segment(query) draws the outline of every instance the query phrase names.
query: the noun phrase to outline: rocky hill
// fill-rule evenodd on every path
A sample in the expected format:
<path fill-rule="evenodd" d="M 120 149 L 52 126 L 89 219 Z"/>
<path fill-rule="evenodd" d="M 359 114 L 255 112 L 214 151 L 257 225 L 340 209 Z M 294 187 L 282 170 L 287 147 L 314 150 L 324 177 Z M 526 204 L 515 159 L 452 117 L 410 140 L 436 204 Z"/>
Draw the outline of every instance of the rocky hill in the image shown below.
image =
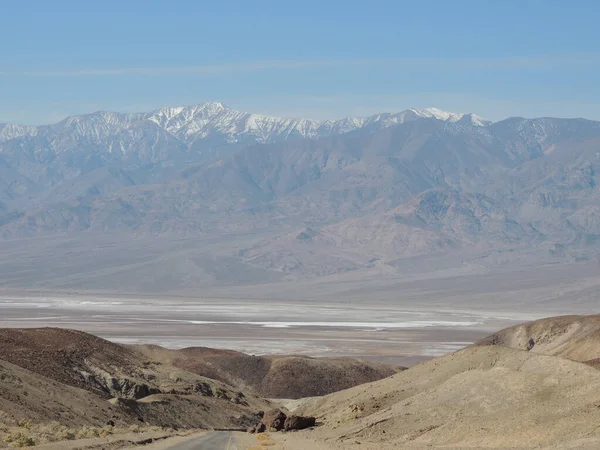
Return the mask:
<path fill-rule="evenodd" d="M 36 329 L 0 329 L 0 358 L 6 379 L 12 380 L 12 384 L 3 384 L 5 391 L 0 398 L 0 411 L 18 413 L 13 419 L 25 417 L 37 420 L 56 421 L 68 425 L 73 422 L 74 407 L 82 417 L 76 424 L 103 426 L 109 421 L 122 424 L 143 423 L 156 426 L 201 428 L 224 427 L 244 428 L 255 421 L 257 412 L 269 407 L 269 403 L 252 393 L 242 392 L 223 383 L 154 361 L 131 349 L 82 332 L 50 328 Z M 33 395 L 42 386 L 51 386 L 39 398 Z M 24 406 L 32 402 L 38 404 L 29 411 Z"/>
<path fill-rule="evenodd" d="M 346 449 L 443 448 L 598 448 L 600 437 L 596 424 L 600 418 L 599 403 L 600 370 L 572 359 L 586 360 L 597 353 L 598 316 L 571 316 L 545 319 L 509 328 L 463 350 L 419 364 L 389 378 L 301 403 L 294 414 L 315 415 L 322 425 L 313 431 L 296 433 L 278 438 L 285 448 Z"/>
<path fill-rule="evenodd" d="M 180 350 L 169 350 L 156 346 L 140 346 L 135 348 L 154 360 L 163 361 L 196 374 L 220 381 L 244 390 L 250 390 L 265 398 L 274 398 L 295 399 L 305 397 L 319 396 L 346 389 L 352 386 L 377 380 L 390 376 L 403 368 L 396 369 L 390 366 L 347 358 L 312 358 L 301 356 L 253 356 L 234 351 L 203 348 L 188 348 Z"/>
<path fill-rule="evenodd" d="M 600 361 L 600 316 L 596 315 L 590 316 L 572 316 L 552 317 L 529 322 L 502 330 L 478 342 L 474 345 L 496 345 L 525 350 L 535 353 L 559 356 L 577 361 L 596 364 Z"/>

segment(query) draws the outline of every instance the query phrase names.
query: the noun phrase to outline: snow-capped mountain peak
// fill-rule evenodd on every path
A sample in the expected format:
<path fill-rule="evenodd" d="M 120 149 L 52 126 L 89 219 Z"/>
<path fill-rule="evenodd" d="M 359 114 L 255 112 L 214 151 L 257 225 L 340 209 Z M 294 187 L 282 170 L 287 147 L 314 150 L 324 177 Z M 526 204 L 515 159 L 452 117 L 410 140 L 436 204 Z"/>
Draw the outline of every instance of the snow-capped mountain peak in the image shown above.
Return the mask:
<path fill-rule="evenodd" d="M 429 107 L 427 108 L 414 108 L 410 110 L 417 115 L 424 118 L 433 118 L 448 122 L 456 122 L 468 120 L 472 126 L 488 126 L 491 122 L 481 117 L 471 113 L 467 114 L 449 112 L 433 107 Z"/>
<path fill-rule="evenodd" d="M 384 113 L 366 117 L 349 117 L 339 120 L 315 120 L 304 118 L 287 118 L 237 111 L 219 102 L 208 102 L 190 106 L 164 107 L 148 113 L 134 113 L 130 114 L 100 111 L 95 113 L 69 117 L 56 124 L 38 127 L 28 127 L 13 125 L 0 125 L 0 143 L 26 136 L 43 135 L 56 153 L 71 149 L 82 149 L 82 142 L 94 143 L 110 153 L 116 145 L 124 155 L 136 153 L 139 143 L 131 136 L 155 136 L 155 140 L 162 136 L 166 139 L 173 139 L 183 146 L 192 146 L 204 140 L 215 148 L 225 145 L 279 142 L 291 138 L 304 138 L 315 139 L 342 134 L 366 127 L 384 128 L 424 118 L 484 127 L 490 123 L 475 115 L 448 112 L 435 108 L 417 108 L 394 113 Z"/>
<path fill-rule="evenodd" d="M 17 125 L 9 124 L 0 124 L 0 143 L 13 139 L 24 136 L 35 136 L 37 133 L 37 128 L 32 126 Z"/>
<path fill-rule="evenodd" d="M 462 118 L 465 114 L 444 111 L 434 107 L 430 107 L 426 108 L 414 108 L 410 110 L 421 117 L 428 118 L 433 118 L 444 121 L 452 122 L 456 122 Z"/>

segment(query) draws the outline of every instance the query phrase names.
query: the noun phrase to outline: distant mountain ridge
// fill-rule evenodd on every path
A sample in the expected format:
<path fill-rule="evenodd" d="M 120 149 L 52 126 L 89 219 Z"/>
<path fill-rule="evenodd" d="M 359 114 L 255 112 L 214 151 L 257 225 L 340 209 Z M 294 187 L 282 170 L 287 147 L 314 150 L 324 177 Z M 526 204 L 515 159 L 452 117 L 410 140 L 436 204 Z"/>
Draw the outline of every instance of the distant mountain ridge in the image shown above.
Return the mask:
<path fill-rule="evenodd" d="M 0 142 L 26 136 L 50 135 L 68 130 L 78 136 L 90 138 L 98 142 L 132 127 L 139 127 L 141 122 L 151 122 L 168 132 L 188 143 L 218 135 L 230 143 L 246 141 L 250 138 L 259 143 L 273 142 L 293 137 L 314 139 L 331 135 L 340 134 L 375 124 L 381 127 L 389 126 L 420 118 L 430 118 L 450 122 L 466 121 L 478 126 L 485 126 L 492 123 L 476 115 L 445 112 L 436 108 L 423 108 L 411 109 L 396 113 L 384 113 L 366 117 L 349 117 L 338 120 L 315 120 L 304 118 L 284 118 L 237 111 L 219 102 L 209 102 L 185 107 L 164 107 L 148 113 L 121 113 L 101 111 L 90 114 L 68 117 L 54 125 L 32 126 L 0 124 Z"/>
<path fill-rule="evenodd" d="M 512 118 L 492 123 L 472 114 L 457 114 L 430 108 L 331 121 L 278 118 L 235 111 L 218 102 L 188 107 L 164 108 L 148 113 L 127 114 L 104 112 L 70 117 L 54 125 L 34 127 L 0 125 L 0 238 L 11 239 L 62 233 L 80 236 L 107 233 L 133 233 L 137 236 L 213 237 L 254 235 L 269 231 L 271 237 L 262 242 L 250 241 L 235 248 L 219 247 L 220 255 L 252 274 L 256 270 L 269 279 L 296 273 L 306 277 L 354 270 L 418 255 L 463 253 L 482 258 L 495 252 L 509 255 L 534 254 L 565 261 L 598 258 L 600 247 L 600 122 L 578 119 Z"/>

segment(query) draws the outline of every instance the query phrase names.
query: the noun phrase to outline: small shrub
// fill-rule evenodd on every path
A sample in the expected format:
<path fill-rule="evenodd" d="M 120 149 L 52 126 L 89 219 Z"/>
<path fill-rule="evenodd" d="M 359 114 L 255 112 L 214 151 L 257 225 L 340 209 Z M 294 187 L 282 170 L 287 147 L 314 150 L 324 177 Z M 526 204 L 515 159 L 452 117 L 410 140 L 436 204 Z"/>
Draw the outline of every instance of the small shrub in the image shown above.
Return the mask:
<path fill-rule="evenodd" d="M 36 443 L 34 439 L 21 432 L 15 432 L 11 433 L 4 437 L 4 441 L 9 444 L 10 447 L 18 447 L 16 448 L 25 447 L 30 447 L 36 445 Z"/>
<path fill-rule="evenodd" d="M 101 429 L 99 428 L 88 426 L 84 426 L 76 431 L 76 438 L 81 439 L 99 437 L 101 436 Z"/>
<path fill-rule="evenodd" d="M 57 431 L 49 440 L 50 441 L 74 440 L 76 436 L 76 431 L 65 427 L 65 428 Z"/>
<path fill-rule="evenodd" d="M 102 428 L 99 431 L 101 437 L 106 437 L 113 434 L 114 432 L 114 428 L 111 426 L 106 426 Z"/>
<path fill-rule="evenodd" d="M 24 447 L 32 447 L 36 445 L 36 443 L 34 439 L 30 437 L 24 437 L 10 444 L 11 447 L 21 448 Z"/>
<path fill-rule="evenodd" d="M 23 418 L 19 419 L 17 419 L 16 424 L 18 427 L 27 429 L 28 430 L 31 428 L 32 424 L 31 420 Z"/>

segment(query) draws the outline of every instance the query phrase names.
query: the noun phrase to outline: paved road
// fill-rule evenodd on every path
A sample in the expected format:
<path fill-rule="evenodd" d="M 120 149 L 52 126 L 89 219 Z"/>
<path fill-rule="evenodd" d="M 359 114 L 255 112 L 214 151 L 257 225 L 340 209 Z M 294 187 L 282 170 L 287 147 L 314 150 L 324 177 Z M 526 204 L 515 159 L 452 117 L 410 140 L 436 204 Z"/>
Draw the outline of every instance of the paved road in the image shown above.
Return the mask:
<path fill-rule="evenodd" d="M 167 450 L 240 450 L 236 444 L 234 435 L 230 432 L 212 432 L 201 437 L 172 446 Z"/>

